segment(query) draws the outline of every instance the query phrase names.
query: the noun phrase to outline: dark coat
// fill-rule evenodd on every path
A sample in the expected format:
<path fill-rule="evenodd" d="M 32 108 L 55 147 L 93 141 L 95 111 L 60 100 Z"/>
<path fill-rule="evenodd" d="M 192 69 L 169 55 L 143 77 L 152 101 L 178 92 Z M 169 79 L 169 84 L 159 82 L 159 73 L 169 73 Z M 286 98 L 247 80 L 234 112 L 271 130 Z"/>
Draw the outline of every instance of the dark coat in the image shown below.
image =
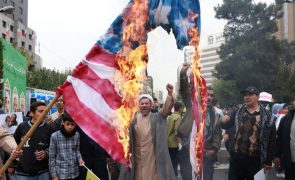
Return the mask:
<path fill-rule="evenodd" d="M 282 161 L 283 162 L 281 162 L 284 167 L 289 167 L 291 164 L 291 158 L 290 139 L 291 127 L 294 116 L 295 110 L 291 110 L 285 117 L 283 117 L 278 128 L 277 133 L 276 157 L 280 157 Z"/>
<path fill-rule="evenodd" d="M 166 132 L 166 128 L 167 124 L 166 117 L 160 112 L 158 113 L 151 113 L 150 115 L 151 127 L 151 131 L 154 148 L 156 163 L 156 168 L 158 180 L 174 180 L 176 179 L 170 157 L 168 149 L 168 145 Z M 120 174 L 120 180 L 134 180 L 135 174 L 134 167 L 129 170 L 122 166 Z M 130 136 L 130 145 L 131 153 L 134 154 L 134 139 L 135 135 L 134 128 L 137 122 L 137 118 L 134 118 L 129 130 Z M 131 156 L 131 164 L 135 164 L 135 161 L 134 156 Z"/>

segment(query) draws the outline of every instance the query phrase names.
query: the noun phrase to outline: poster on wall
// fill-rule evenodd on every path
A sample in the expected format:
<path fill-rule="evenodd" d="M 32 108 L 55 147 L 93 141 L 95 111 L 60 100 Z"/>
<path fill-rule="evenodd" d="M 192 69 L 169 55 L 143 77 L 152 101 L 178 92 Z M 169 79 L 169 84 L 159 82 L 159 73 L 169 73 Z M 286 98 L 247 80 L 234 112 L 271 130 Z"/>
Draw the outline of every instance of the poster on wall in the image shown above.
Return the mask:
<path fill-rule="evenodd" d="M 10 88 L 9 80 L 6 80 L 4 84 L 4 109 L 5 113 L 10 113 L 10 108 L 11 110 L 10 106 L 11 98 L 10 99 L 11 95 Z"/>
<path fill-rule="evenodd" d="M 26 99 L 24 92 L 21 92 L 20 97 L 20 110 L 21 112 L 25 112 L 25 107 L 26 101 L 25 103 Z"/>
<path fill-rule="evenodd" d="M 4 114 L 0 115 L 0 125 L 10 134 L 14 134 L 15 131 L 18 125 L 22 122 L 23 122 L 23 119 L 22 112 L 13 112 L 15 113 Z"/>
<path fill-rule="evenodd" d="M 47 106 L 54 97 L 56 92 L 44 90 L 40 89 L 32 88 L 27 88 L 27 98 L 28 96 L 27 103 L 27 107 L 29 107 L 31 103 L 38 101 L 44 102 Z M 57 109 L 55 105 L 54 105 L 50 110 L 48 114 L 50 115 L 51 114 L 57 111 Z"/>
<path fill-rule="evenodd" d="M 13 98 L 12 96 L 13 102 L 13 112 L 18 112 L 19 110 L 19 108 L 18 103 L 19 102 L 18 98 L 19 100 L 18 95 L 18 91 L 16 87 L 14 87 L 13 90 Z"/>
<path fill-rule="evenodd" d="M 4 40 L 0 40 L 1 43 L 3 48 L 2 52 L 3 62 L 3 80 L 5 84 L 4 86 L 3 93 L 5 102 L 5 106 L 4 108 L 6 113 L 19 112 L 21 112 L 20 111 L 25 113 L 26 109 L 25 110 L 26 98 L 26 78 L 27 62 L 25 58 L 12 46 L 6 41 Z"/>

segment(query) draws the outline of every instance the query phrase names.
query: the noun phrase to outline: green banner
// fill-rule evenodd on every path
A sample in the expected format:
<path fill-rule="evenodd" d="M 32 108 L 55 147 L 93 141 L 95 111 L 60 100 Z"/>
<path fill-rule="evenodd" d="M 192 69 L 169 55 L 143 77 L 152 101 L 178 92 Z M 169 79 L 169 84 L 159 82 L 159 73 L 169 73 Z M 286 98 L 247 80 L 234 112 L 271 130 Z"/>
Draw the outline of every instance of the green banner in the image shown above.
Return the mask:
<path fill-rule="evenodd" d="M 1 41 L 3 49 L 2 51 L 3 65 L 3 81 L 4 85 L 3 88 L 4 102 L 3 104 L 5 112 L 9 113 L 12 112 L 25 112 L 26 98 L 26 67 L 27 69 L 26 59 L 11 45 L 6 41 L 2 39 Z"/>

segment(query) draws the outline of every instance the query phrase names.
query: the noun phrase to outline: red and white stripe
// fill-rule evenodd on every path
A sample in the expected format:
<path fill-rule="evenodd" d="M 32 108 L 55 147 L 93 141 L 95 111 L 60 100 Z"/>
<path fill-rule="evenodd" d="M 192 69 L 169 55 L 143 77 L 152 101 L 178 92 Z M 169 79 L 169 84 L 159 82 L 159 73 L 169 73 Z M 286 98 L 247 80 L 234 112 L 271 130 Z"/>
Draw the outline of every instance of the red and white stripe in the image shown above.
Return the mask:
<path fill-rule="evenodd" d="M 122 145 L 118 141 L 118 135 L 117 130 L 112 123 L 111 117 L 115 114 L 115 110 L 121 107 L 122 99 L 115 89 L 114 78 L 118 68 L 116 61 L 115 56 L 98 45 L 96 43 L 87 55 L 85 59 L 82 60 L 74 70 L 71 76 L 68 77 L 66 82 L 56 90 L 58 95 L 63 95 L 64 99 L 65 107 L 67 111 L 86 134 L 108 152 L 108 153 L 114 160 L 127 165 L 128 161 L 124 157 L 124 153 Z"/>

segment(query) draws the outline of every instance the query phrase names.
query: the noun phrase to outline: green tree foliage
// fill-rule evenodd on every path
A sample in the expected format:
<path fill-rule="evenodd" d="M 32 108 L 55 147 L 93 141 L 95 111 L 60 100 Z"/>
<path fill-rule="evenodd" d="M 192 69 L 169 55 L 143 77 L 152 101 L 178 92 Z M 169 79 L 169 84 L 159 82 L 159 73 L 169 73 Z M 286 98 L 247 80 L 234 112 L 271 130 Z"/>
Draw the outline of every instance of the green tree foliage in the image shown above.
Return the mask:
<path fill-rule="evenodd" d="M 218 101 L 219 101 L 221 106 L 228 106 L 234 104 L 235 104 L 238 102 L 242 102 L 242 100 L 240 96 L 237 96 L 238 93 L 239 95 L 239 90 L 237 86 L 236 85 L 235 81 L 229 80 L 216 79 L 213 83 L 213 87 L 215 91 L 214 90 L 214 95 Z"/>
<path fill-rule="evenodd" d="M 30 87 L 35 88 L 48 90 L 53 91 L 55 91 L 57 86 L 62 85 L 64 81 L 65 81 L 67 77 L 67 76 L 72 72 L 68 71 L 62 73 L 58 71 L 44 68 L 43 69 L 30 72 L 27 73 L 27 86 Z"/>
<path fill-rule="evenodd" d="M 280 13 L 281 1 L 277 1 L 276 5 L 274 4 L 268 5 L 264 3 L 255 3 L 251 0 L 223 0 L 223 4 L 215 7 L 216 14 L 216 18 L 228 20 L 224 30 L 225 42 L 221 47 L 218 53 L 222 62 L 216 66 L 216 71 L 214 75 L 218 80 L 214 85 L 215 92 L 221 94 L 221 92 L 232 91 L 227 93 L 232 95 L 234 100 L 239 100 L 240 94 L 236 93 L 237 89 L 243 89 L 248 86 L 255 86 L 261 90 L 272 93 L 274 97 L 281 98 L 284 96 L 293 96 L 295 91 L 286 90 L 292 88 L 290 83 L 294 78 L 294 72 L 289 66 L 295 62 L 295 45 L 287 42 L 276 39 L 275 34 L 277 30 L 276 22 L 278 17 L 282 17 Z M 224 99 L 224 104 L 228 104 L 230 100 Z M 220 83 L 226 84 L 224 86 Z M 232 85 L 233 89 L 230 88 Z M 284 83 L 280 81 L 285 81 Z"/>

